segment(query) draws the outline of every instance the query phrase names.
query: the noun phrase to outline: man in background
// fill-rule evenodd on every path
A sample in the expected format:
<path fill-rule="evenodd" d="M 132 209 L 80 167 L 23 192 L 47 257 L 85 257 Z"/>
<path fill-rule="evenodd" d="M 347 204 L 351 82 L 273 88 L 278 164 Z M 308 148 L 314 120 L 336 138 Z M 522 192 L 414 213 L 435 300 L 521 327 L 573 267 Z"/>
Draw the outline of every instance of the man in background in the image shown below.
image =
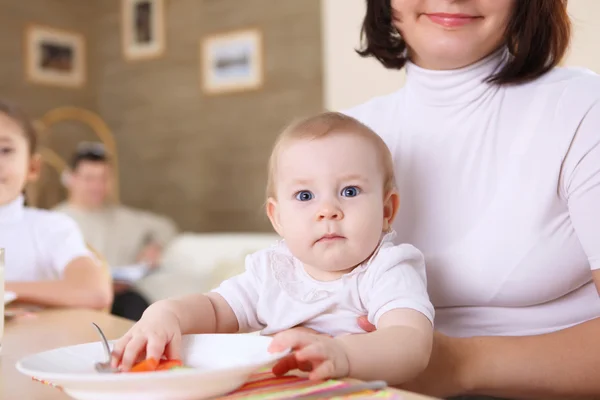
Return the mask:
<path fill-rule="evenodd" d="M 68 199 L 54 208 L 58 211 L 63 212 L 71 217 L 78 223 L 86 241 L 105 258 L 111 268 L 115 270 L 135 266 L 151 270 L 158 267 L 162 250 L 177 233 L 177 228 L 171 220 L 165 217 L 110 202 L 112 187 L 112 172 L 109 157 L 102 144 L 85 142 L 79 146 L 71 161 L 71 169 L 65 176 L 64 182 L 68 192 Z M 112 309 L 113 314 L 137 321 L 149 304 L 145 298 L 135 289 L 134 282 L 115 280 L 115 297 Z"/>

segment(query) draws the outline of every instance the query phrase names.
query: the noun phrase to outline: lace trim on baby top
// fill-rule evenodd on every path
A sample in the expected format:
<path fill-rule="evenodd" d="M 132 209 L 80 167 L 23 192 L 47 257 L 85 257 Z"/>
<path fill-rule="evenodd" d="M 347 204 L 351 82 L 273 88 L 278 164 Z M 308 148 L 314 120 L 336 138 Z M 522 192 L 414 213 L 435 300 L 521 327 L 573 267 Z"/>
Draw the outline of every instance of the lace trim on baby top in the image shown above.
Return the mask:
<path fill-rule="evenodd" d="M 274 245 L 272 251 L 268 252 L 270 267 L 273 274 L 280 287 L 292 298 L 303 303 L 314 303 L 332 296 L 335 292 L 313 286 L 310 282 L 303 278 L 301 268 L 303 268 L 302 263 L 293 256 L 287 247 L 284 240 L 280 240 Z M 391 243 L 395 235 L 395 231 L 390 231 L 383 236 L 378 246 L 370 258 L 345 276 L 351 276 L 360 272 L 367 268 L 374 259 L 383 245 L 387 243 Z"/>

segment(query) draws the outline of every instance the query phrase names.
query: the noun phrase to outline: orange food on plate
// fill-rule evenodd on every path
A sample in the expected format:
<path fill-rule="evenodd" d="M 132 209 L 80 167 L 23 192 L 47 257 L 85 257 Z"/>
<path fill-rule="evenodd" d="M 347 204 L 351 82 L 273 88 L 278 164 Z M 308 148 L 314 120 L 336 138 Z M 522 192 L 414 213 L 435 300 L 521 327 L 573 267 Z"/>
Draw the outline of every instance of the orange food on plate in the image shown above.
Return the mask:
<path fill-rule="evenodd" d="M 181 360 L 162 360 L 159 364 L 156 369 L 157 371 L 164 370 L 168 370 L 173 368 L 182 367 L 183 367 L 183 364 Z"/>
<path fill-rule="evenodd" d="M 158 360 L 157 360 L 153 358 L 148 358 L 134 365 L 130 370 L 130 372 L 146 372 L 155 371 L 159 364 Z"/>
<path fill-rule="evenodd" d="M 143 372 L 162 371 L 169 370 L 177 368 L 183 368 L 183 364 L 181 360 L 176 359 L 170 360 L 160 360 L 160 362 L 153 358 L 149 358 L 139 362 L 132 367 L 129 372 Z"/>

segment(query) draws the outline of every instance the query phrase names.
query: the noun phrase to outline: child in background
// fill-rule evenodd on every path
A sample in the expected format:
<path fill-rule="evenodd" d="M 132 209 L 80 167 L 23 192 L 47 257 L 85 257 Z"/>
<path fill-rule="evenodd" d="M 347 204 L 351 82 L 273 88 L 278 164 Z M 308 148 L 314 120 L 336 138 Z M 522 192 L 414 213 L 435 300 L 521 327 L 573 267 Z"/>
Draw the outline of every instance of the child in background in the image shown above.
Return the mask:
<path fill-rule="evenodd" d="M 77 307 L 100 309 L 108 307 L 113 299 L 109 280 L 86 246 L 82 236 L 73 220 L 58 213 L 25 207 L 23 194 L 26 184 L 37 177 L 41 166 L 41 158 L 35 153 L 36 145 L 36 133 L 30 121 L 16 106 L 0 101 L 0 247 L 5 248 L 5 290 L 16 293 L 17 301 L 42 306 Z"/>
<path fill-rule="evenodd" d="M 264 335 L 274 335 L 270 350 L 294 349 L 295 365 L 310 364 L 310 379 L 334 378 L 349 376 L 363 380 L 382 379 L 391 384 L 400 384 L 416 376 L 428 365 L 432 342 L 434 310 L 427 293 L 423 254 L 410 244 L 395 245 L 391 226 L 399 205 L 390 152 L 379 136 L 358 121 L 338 113 L 325 113 L 293 124 L 280 135 L 270 160 L 266 210 L 273 227 L 284 240 L 246 257 L 246 272 L 224 282 L 210 293 L 192 295 L 158 302 L 150 307 L 139 322 L 115 344 L 113 364 L 126 370 L 144 354 L 148 358 L 179 358 L 181 335 L 192 333 L 231 333 L 261 330 Z M 367 315 L 378 331 L 366 334 L 357 324 L 357 317 Z M 290 329 L 299 326 L 309 328 L 326 336 Z"/>

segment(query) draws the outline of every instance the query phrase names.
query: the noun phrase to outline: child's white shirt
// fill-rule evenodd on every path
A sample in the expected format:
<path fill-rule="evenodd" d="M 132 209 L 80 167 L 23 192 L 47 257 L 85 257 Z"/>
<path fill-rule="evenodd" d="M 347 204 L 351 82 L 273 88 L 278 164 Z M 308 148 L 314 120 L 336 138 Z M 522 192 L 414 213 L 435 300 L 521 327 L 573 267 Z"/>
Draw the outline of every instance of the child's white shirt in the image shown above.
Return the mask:
<path fill-rule="evenodd" d="M 213 291 L 221 295 L 235 312 L 241 332 L 260 331 L 265 336 L 300 325 L 334 336 L 365 332 L 357 325 L 357 317 L 365 315 L 376 327 L 381 316 L 388 311 L 401 308 L 413 309 L 423 313 L 433 324 L 434 308 L 428 297 L 424 258 L 422 253 L 412 245 L 406 244 L 395 245 L 392 241 L 394 232 L 383 237 L 378 248 L 368 260 L 337 280 L 327 282 L 317 281 L 306 272 L 302 263 L 293 256 L 283 240 L 266 249 L 261 250 L 246 257 L 245 272 L 223 282 Z"/>
<path fill-rule="evenodd" d="M 0 247 L 5 248 L 5 281 L 32 281 L 61 279 L 67 265 L 76 258 L 84 256 L 94 257 L 87 248 L 84 240 L 75 222 L 68 217 L 57 212 L 25 207 L 23 197 L 19 196 L 16 200 L 0 207 Z"/>

